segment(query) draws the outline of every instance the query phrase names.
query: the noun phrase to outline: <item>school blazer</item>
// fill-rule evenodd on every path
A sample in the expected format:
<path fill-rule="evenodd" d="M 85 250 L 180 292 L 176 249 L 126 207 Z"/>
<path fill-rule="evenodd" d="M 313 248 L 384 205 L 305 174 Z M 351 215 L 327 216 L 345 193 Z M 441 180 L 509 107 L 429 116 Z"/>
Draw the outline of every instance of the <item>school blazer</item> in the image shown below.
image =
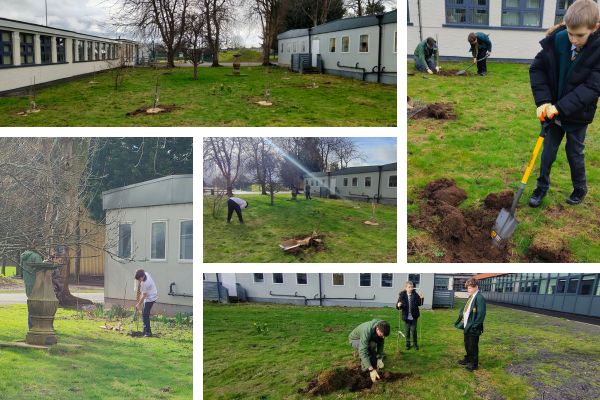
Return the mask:
<path fill-rule="evenodd" d="M 459 316 L 454 325 L 458 329 L 464 329 L 464 336 L 480 336 L 483 332 L 484 328 L 483 324 L 486 313 L 486 303 L 484 298 L 479 291 L 471 304 L 471 311 L 466 328 L 461 321 L 463 316 L 464 306 L 460 311 Z"/>

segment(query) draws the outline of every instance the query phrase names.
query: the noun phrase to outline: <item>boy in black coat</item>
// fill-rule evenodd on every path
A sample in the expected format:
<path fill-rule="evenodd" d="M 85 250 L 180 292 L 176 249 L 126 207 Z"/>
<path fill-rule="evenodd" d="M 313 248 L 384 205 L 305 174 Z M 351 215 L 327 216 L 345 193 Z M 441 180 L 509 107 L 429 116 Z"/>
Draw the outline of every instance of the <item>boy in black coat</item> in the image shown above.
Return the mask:
<path fill-rule="evenodd" d="M 537 180 L 537 186 L 528 202 L 531 207 L 538 207 L 549 189 L 551 168 L 562 140 L 566 133 L 567 139 L 565 149 L 571 172 L 571 178 L 574 190 L 567 200 L 567 204 L 580 204 L 588 192 L 586 181 L 585 164 L 583 152 L 587 126 L 593 121 L 600 93 L 600 36 L 597 31 L 599 18 L 598 5 L 592 0 L 578 0 L 570 6 L 565 16 L 565 26 L 559 26 L 540 42 L 542 49 L 535 58 L 529 70 L 531 87 L 537 108 L 537 116 L 546 132 L 541 159 L 540 174 Z"/>
<path fill-rule="evenodd" d="M 409 281 L 405 283 L 405 290 L 399 292 L 399 296 L 396 309 L 402 311 L 402 319 L 405 323 L 406 350 L 410 350 L 410 345 L 411 332 L 412 330 L 413 343 L 414 350 L 419 350 L 417 342 L 417 335 L 416 331 L 417 321 L 420 315 L 419 306 L 423 305 L 423 298 L 422 294 L 418 294 L 413 288 L 413 283 Z"/>

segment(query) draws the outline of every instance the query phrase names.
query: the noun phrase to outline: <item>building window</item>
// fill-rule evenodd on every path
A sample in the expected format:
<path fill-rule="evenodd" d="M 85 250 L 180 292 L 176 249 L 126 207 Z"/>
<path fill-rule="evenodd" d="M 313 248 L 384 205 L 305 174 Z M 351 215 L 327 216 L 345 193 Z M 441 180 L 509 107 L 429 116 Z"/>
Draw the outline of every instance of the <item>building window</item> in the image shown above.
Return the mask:
<path fill-rule="evenodd" d="M 118 257 L 123 258 L 127 258 L 131 257 L 131 224 L 124 224 L 119 225 L 119 229 L 118 252 Z"/>
<path fill-rule="evenodd" d="M 106 45 L 107 44 L 103 43 L 102 44 L 101 56 L 102 60 L 105 60 L 106 58 Z"/>
<path fill-rule="evenodd" d="M 311 185 L 309 186 L 314 186 L 314 180 L 311 180 Z"/>
<path fill-rule="evenodd" d="M 56 40 L 57 58 L 57 62 L 62 63 L 66 62 L 66 54 L 65 43 L 66 39 L 64 38 L 58 38 L 57 36 Z"/>
<path fill-rule="evenodd" d="M 371 187 L 371 177 L 369 176 L 370 177 L 365 177 L 364 186 L 367 187 Z"/>
<path fill-rule="evenodd" d="M 34 64 L 34 35 L 30 34 L 20 33 L 20 54 L 21 64 Z"/>
<path fill-rule="evenodd" d="M 347 187 L 348 185 L 348 178 L 343 178 L 343 187 Z"/>
<path fill-rule="evenodd" d="M 308 284 L 307 279 L 307 273 L 298 273 L 296 274 L 297 278 L 297 284 L 300 285 L 306 285 Z"/>
<path fill-rule="evenodd" d="M 306 43 L 307 42 L 303 41 L 301 43 L 301 51 L 303 54 L 306 50 Z"/>
<path fill-rule="evenodd" d="M 112 58 L 115 59 L 116 59 L 116 46 L 114 43 L 112 46 Z"/>
<path fill-rule="evenodd" d="M 540 27 L 541 27 L 543 4 L 542 0 L 503 0 L 503 4 L 501 26 Z"/>
<path fill-rule="evenodd" d="M 393 288 L 393 274 L 391 273 L 382 273 L 381 276 L 381 287 Z"/>
<path fill-rule="evenodd" d="M 453 283 L 453 287 L 454 291 L 459 292 L 467 292 L 467 290 L 465 286 L 465 284 L 468 279 L 469 278 L 455 278 Z"/>
<path fill-rule="evenodd" d="M 93 45 L 91 41 L 90 43 L 88 40 L 87 45 L 87 60 L 91 61 L 92 59 L 93 61 L 92 53 L 92 49 Z"/>
<path fill-rule="evenodd" d="M 344 280 L 344 274 L 342 273 L 333 273 L 332 276 L 332 285 L 335 286 L 343 286 L 345 285 Z"/>
<path fill-rule="evenodd" d="M 579 294 L 582 295 L 589 295 L 592 293 L 595 276 L 593 275 L 586 275 L 588 276 L 583 276 L 581 286 L 579 290 Z"/>
<path fill-rule="evenodd" d="M 330 38 L 329 41 L 329 52 L 331 53 L 335 53 L 336 42 L 336 38 Z"/>
<path fill-rule="evenodd" d="M 369 34 L 364 34 L 366 35 L 360 35 L 359 46 L 359 53 L 369 53 Z"/>
<path fill-rule="evenodd" d="M 535 280 L 533 281 L 532 282 L 531 292 L 533 293 L 537 293 L 538 291 L 538 286 L 539 282 L 538 280 Z"/>
<path fill-rule="evenodd" d="M 281 43 L 281 53 L 285 52 L 284 51 L 284 45 L 285 44 Z"/>
<path fill-rule="evenodd" d="M 560 24 L 564 21 L 564 17 L 569 6 L 571 6 L 575 0 L 558 0 L 556 4 L 556 12 L 555 16 L 554 25 Z"/>
<path fill-rule="evenodd" d="M 309 186 L 309 182 L 307 179 L 305 185 L 308 186 Z"/>
<path fill-rule="evenodd" d="M 342 37 L 341 42 L 342 47 L 341 49 L 341 53 L 349 53 L 349 36 L 344 36 L 346 37 Z"/>
<path fill-rule="evenodd" d="M 388 181 L 388 187 L 397 187 L 397 175 L 390 175 Z"/>
<path fill-rule="evenodd" d="M 317 180 L 319 179 L 315 180 L 315 186 L 319 187 L 317 186 L 319 186 L 319 181 Z"/>
<path fill-rule="evenodd" d="M 262 273 L 253 273 L 253 279 L 254 283 L 264 283 L 264 274 Z"/>
<path fill-rule="evenodd" d="M 566 280 L 566 278 L 559 278 L 557 282 L 556 289 L 556 294 L 561 294 L 565 292 Z"/>
<path fill-rule="evenodd" d="M 397 30 L 395 33 L 394 44 L 394 48 L 393 52 L 396 53 L 397 53 Z"/>
<path fill-rule="evenodd" d="M 85 42 L 80 40 L 79 42 L 78 40 L 78 47 L 79 61 L 84 61 L 85 57 L 85 51 L 84 44 Z"/>
<path fill-rule="evenodd" d="M 359 286 L 362 287 L 371 287 L 371 273 L 360 273 L 359 276 Z"/>
<path fill-rule="evenodd" d="M 13 65 L 13 57 L 12 32 L 0 31 L 0 65 Z"/>
<path fill-rule="evenodd" d="M 284 282 L 284 280 L 283 273 L 273 273 L 272 276 L 272 280 L 273 284 L 283 284 Z"/>
<path fill-rule="evenodd" d="M 49 36 L 40 36 L 40 43 L 41 59 L 41 63 L 44 64 L 51 63 L 52 61 L 52 54 L 51 37 Z"/>
<path fill-rule="evenodd" d="M 577 278 L 570 278 L 569 281 L 567 288 L 567 293 L 577 293 L 577 289 L 579 281 L 579 280 L 578 276 Z"/>
<path fill-rule="evenodd" d="M 441 278 L 435 277 L 434 280 L 434 290 L 449 290 L 449 278 Z"/>
<path fill-rule="evenodd" d="M 157 222 L 151 222 L 151 260 L 166 260 L 166 221 L 159 221 Z"/>
<path fill-rule="evenodd" d="M 352 180 L 352 187 L 357 187 L 358 185 L 358 179 L 357 177 L 353 177 Z"/>
<path fill-rule="evenodd" d="M 325 179 L 322 179 L 322 186 L 325 186 Z"/>
<path fill-rule="evenodd" d="M 488 0 L 446 0 L 446 23 L 452 23 L 482 25 L 488 25 L 489 13 L 489 7 Z"/>
<path fill-rule="evenodd" d="M 291 49 L 290 43 L 287 43 L 287 53 L 290 53 L 290 47 Z"/>
<path fill-rule="evenodd" d="M 193 260 L 193 221 L 189 220 L 185 221 L 180 221 L 180 245 L 179 260 Z"/>
<path fill-rule="evenodd" d="M 413 284 L 414 289 L 419 289 L 420 287 L 420 274 L 408 274 L 408 281 L 412 282 Z"/>
<path fill-rule="evenodd" d="M 293 53 L 296 53 L 297 51 L 297 43 L 295 42 L 293 42 Z"/>
<path fill-rule="evenodd" d="M 100 47 L 98 46 L 101 45 L 97 42 L 95 43 L 94 44 L 94 60 L 99 60 L 99 51 Z"/>

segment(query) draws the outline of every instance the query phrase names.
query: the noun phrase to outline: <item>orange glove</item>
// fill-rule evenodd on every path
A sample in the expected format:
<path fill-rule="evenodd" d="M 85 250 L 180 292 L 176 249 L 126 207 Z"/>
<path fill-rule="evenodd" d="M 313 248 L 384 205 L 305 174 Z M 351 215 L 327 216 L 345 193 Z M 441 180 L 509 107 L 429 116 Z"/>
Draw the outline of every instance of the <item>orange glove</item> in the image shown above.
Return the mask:
<path fill-rule="evenodd" d="M 558 113 L 558 112 L 555 106 L 554 106 L 549 103 L 547 103 L 537 108 L 537 118 L 542 122 L 550 120 L 559 114 Z"/>

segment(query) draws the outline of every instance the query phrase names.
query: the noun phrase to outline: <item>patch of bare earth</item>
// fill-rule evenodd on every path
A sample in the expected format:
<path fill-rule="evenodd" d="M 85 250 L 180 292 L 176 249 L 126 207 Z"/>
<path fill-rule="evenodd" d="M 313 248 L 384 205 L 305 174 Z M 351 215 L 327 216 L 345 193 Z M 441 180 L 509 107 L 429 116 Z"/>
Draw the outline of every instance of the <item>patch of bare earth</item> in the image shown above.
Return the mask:
<path fill-rule="evenodd" d="M 155 107 L 142 107 L 130 113 L 126 113 L 125 116 L 147 115 L 154 115 L 164 113 L 168 113 L 180 108 L 175 105 L 163 105 Z"/>
<path fill-rule="evenodd" d="M 427 118 L 434 119 L 453 120 L 457 120 L 457 115 L 453 112 L 454 104 L 456 104 L 456 101 L 451 103 L 449 102 L 445 102 L 433 103 L 428 105 L 422 110 L 418 112 L 411 117 L 413 119 L 420 119 Z"/>

